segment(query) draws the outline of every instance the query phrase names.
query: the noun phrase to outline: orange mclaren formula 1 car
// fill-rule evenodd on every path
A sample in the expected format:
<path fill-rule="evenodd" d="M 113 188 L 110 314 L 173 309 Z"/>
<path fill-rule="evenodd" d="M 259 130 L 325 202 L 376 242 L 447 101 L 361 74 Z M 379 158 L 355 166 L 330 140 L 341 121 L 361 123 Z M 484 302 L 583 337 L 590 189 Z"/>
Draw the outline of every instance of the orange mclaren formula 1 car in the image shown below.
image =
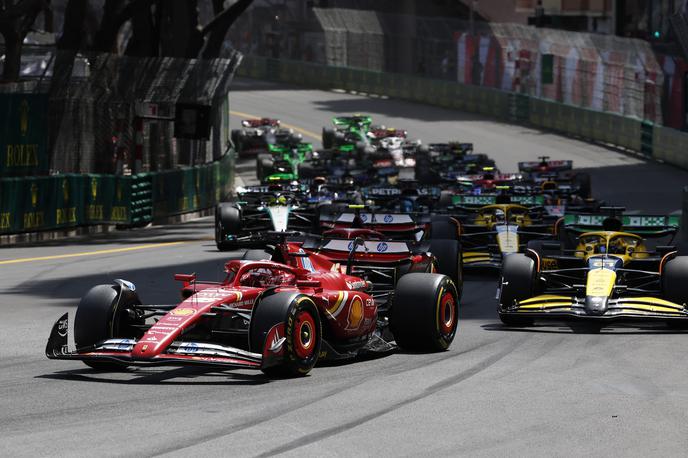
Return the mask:
<path fill-rule="evenodd" d="M 528 325 L 537 319 L 580 320 L 594 321 L 600 324 L 616 320 L 635 321 L 661 320 L 674 327 L 686 327 L 688 323 L 688 256 L 678 256 L 674 246 L 652 243 L 667 237 L 673 238 L 678 228 L 678 217 L 632 215 L 619 218 L 580 214 L 566 216 L 565 230 L 569 237 L 562 234 L 562 242 L 542 241 L 531 241 L 526 252 L 507 256 L 504 261 L 498 294 L 499 302 L 498 310 L 501 320 L 507 325 Z"/>

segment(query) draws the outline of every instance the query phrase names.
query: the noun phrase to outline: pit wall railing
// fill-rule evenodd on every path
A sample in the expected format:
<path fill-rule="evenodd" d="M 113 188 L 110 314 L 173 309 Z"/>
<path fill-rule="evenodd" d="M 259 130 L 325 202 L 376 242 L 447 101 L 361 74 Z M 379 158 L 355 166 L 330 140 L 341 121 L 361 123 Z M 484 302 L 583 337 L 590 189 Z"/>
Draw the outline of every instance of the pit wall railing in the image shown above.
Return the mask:
<path fill-rule="evenodd" d="M 512 123 L 526 124 L 591 141 L 615 146 L 688 169 L 688 133 L 658 125 L 635 118 L 583 108 L 521 94 L 445 80 L 439 80 L 403 74 L 381 72 L 298 61 L 280 60 L 250 55 L 246 55 L 237 71 L 237 76 L 268 80 L 325 89 L 340 89 L 362 93 L 381 95 L 489 116 Z"/>
<path fill-rule="evenodd" d="M 234 172 L 234 152 L 230 149 L 220 160 L 202 165 L 166 171 L 123 176 L 119 175 L 85 174 L 65 174 L 36 177 L 0 178 L 0 235 L 66 229 L 95 225 L 141 226 L 153 221 L 161 221 L 168 217 L 211 208 L 233 190 Z"/>

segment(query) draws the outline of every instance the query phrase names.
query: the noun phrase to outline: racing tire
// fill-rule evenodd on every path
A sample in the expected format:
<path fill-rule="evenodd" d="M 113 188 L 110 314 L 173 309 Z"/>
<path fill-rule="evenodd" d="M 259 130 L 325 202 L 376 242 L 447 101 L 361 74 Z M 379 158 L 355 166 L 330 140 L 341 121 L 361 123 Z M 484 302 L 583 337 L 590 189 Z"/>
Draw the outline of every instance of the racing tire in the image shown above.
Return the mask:
<path fill-rule="evenodd" d="M 662 271 L 661 281 L 663 296 L 667 300 L 677 304 L 683 304 L 688 303 L 688 256 L 677 256 L 666 262 Z M 688 329 L 688 321 L 678 320 L 668 320 L 667 325 L 673 329 Z"/>
<path fill-rule="evenodd" d="M 453 205 L 453 196 L 454 194 L 450 191 L 442 190 L 440 194 L 440 197 L 438 201 L 438 205 L 440 209 L 445 209 L 448 207 Z"/>
<path fill-rule="evenodd" d="M 222 204 L 216 207 L 215 218 L 215 225 L 216 229 L 215 236 L 216 245 L 219 251 L 225 251 L 234 250 L 238 248 L 237 242 L 227 241 L 226 238 L 226 234 L 237 235 L 241 232 L 241 214 L 240 209 L 232 205 Z"/>
<path fill-rule="evenodd" d="M 242 146 L 243 130 L 236 129 L 231 131 L 231 141 L 238 157 L 242 157 Z"/>
<path fill-rule="evenodd" d="M 592 194 L 591 183 L 591 178 L 589 174 L 585 172 L 578 172 L 574 177 L 574 182 L 578 185 L 579 189 L 579 196 L 585 199 L 590 198 Z"/>
<path fill-rule="evenodd" d="M 291 292 L 282 292 L 265 297 L 257 302 L 252 312 L 252 316 L 249 328 L 249 346 L 251 352 L 263 354 L 266 337 L 271 329 L 276 325 L 283 323 L 285 340 L 283 344 L 284 356 L 281 364 L 261 369 L 267 376 L 288 377 L 297 377 L 307 375 L 318 361 L 322 342 L 322 326 L 317 306 L 311 298 L 302 294 Z"/>
<path fill-rule="evenodd" d="M 128 315 L 127 310 L 130 306 L 140 304 L 137 294 L 130 290 L 124 290 L 120 296 L 119 290 L 121 286 L 111 284 L 107 285 L 103 284 L 92 287 L 80 301 L 77 308 L 74 324 L 74 338 L 75 344 L 78 349 L 90 346 L 107 339 L 128 337 L 139 338 L 141 334 L 127 323 Z M 82 361 L 88 366 L 99 371 L 121 371 L 127 367 L 121 364 L 99 361 Z"/>
<path fill-rule="evenodd" d="M 262 182 L 266 176 L 271 175 L 274 166 L 274 162 L 271 155 L 265 154 L 259 154 L 256 158 L 256 176 L 258 181 Z"/>
<path fill-rule="evenodd" d="M 318 176 L 318 169 L 315 168 L 312 163 L 304 162 L 298 164 L 297 170 L 298 172 L 298 177 L 301 179 L 312 179 Z"/>
<path fill-rule="evenodd" d="M 456 287 L 452 280 L 445 275 L 430 273 L 410 273 L 401 277 L 397 283 L 395 290 L 393 303 L 390 312 L 390 329 L 398 346 L 406 351 L 427 351 L 434 352 L 448 349 L 456 334 L 458 323 L 458 313 L 459 299 Z"/>
<path fill-rule="evenodd" d="M 431 217 L 430 239 L 438 239 L 459 240 L 459 228 L 456 222 L 451 217 L 444 215 L 437 215 Z"/>
<path fill-rule="evenodd" d="M 243 254 L 241 259 L 244 260 L 257 261 L 270 260 L 272 259 L 272 255 L 264 250 L 260 249 L 249 249 Z"/>
<path fill-rule="evenodd" d="M 536 288 L 535 281 L 537 273 L 534 260 L 521 253 L 516 253 L 505 256 L 499 282 L 500 286 L 499 303 L 499 316 L 502 323 L 508 326 L 529 326 L 533 324 L 533 318 L 518 316 L 508 315 L 501 312 L 506 304 L 511 305 L 516 301 L 520 301 L 534 296 Z"/>
<path fill-rule="evenodd" d="M 334 143 L 335 133 L 333 129 L 324 127 L 322 130 L 322 147 L 325 149 L 330 149 L 334 147 Z"/>
<path fill-rule="evenodd" d="M 458 240 L 442 239 L 430 239 L 430 252 L 436 257 L 438 266 L 438 272 L 449 277 L 455 284 L 459 299 L 461 298 L 463 286 L 463 264 L 461 244 Z"/>

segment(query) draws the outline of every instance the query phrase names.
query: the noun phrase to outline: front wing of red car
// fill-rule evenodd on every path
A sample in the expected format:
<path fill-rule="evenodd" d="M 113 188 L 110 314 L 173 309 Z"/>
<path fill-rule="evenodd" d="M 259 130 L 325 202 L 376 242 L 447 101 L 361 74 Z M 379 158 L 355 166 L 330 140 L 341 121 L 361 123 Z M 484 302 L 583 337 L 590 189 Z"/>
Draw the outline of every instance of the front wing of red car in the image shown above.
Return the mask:
<path fill-rule="evenodd" d="M 261 369 L 278 364 L 284 354 L 283 349 L 284 340 L 283 324 L 275 325 L 267 335 L 263 354 L 251 352 L 230 346 L 201 342 L 173 342 L 162 352 L 146 358 L 134 358 L 131 353 L 138 340 L 120 338 L 108 339 L 86 348 L 78 348 L 71 353 L 68 348 L 68 316 L 66 312 L 53 326 L 46 348 L 46 355 L 49 359 L 76 360 L 119 364 L 123 366 L 173 366 L 196 365 L 215 366 L 227 368 Z"/>

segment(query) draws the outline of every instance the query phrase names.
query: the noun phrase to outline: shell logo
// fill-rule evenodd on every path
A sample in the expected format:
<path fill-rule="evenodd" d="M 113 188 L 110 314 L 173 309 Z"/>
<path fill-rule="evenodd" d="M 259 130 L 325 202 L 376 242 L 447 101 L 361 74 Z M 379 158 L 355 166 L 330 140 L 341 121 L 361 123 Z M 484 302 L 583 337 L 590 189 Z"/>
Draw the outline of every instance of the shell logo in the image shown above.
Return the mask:
<path fill-rule="evenodd" d="M 363 319 L 364 311 L 363 301 L 362 301 L 361 297 L 357 295 L 352 299 L 349 310 L 348 319 L 348 324 L 347 329 L 351 330 L 355 330 L 359 328 Z"/>
<path fill-rule="evenodd" d="M 179 308 L 175 309 L 170 312 L 172 315 L 179 316 L 189 316 L 194 314 L 195 313 L 195 309 L 189 308 Z"/>

